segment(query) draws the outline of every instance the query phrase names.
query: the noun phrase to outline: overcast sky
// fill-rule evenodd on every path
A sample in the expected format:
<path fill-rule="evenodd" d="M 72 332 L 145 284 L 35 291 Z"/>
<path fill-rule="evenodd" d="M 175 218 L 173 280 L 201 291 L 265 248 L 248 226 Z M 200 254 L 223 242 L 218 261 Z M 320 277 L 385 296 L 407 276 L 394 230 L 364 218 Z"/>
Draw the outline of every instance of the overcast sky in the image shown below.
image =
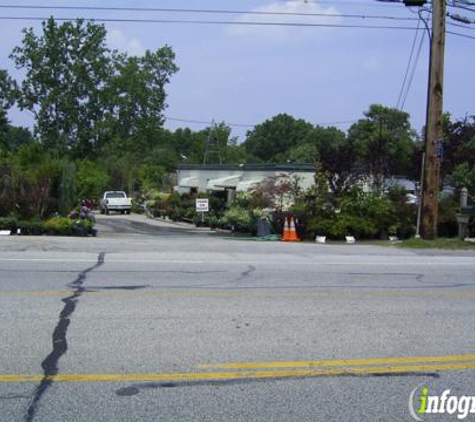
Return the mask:
<path fill-rule="evenodd" d="M 396 107 L 415 36 L 415 30 L 371 29 L 335 27 L 286 27 L 235 25 L 241 22 L 280 22 L 343 25 L 417 27 L 418 20 L 372 19 L 375 15 L 396 18 L 418 18 L 417 14 L 400 4 L 384 3 L 373 0 L 268 1 L 264 0 L 142 0 L 82 0 L 1 1 L 0 5 L 91 6 L 205 9 L 216 9 L 243 12 L 238 14 L 210 14 L 131 11 L 40 10 L 0 8 L 0 17 L 80 17 L 101 19 L 210 20 L 229 22 L 217 25 L 198 24 L 119 22 L 106 22 L 109 46 L 138 56 L 148 49 L 154 50 L 168 43 L 174 49 L 179 70 L 167 88 L 169 106 L 165 114 L 171 118 L 207 122 L 213 120 L 234 124 L 232 133 L 242 139 L 250 125 L 258 124 L 279 113 L 287 113 L 315 124 L 329 125 L 333 123 L 345 131 L 373 102 Z M 445 110 L 457 118 L 475 114 L 475 39 L 447 34 L 445 72 Z M 413 127 L 419 132 L 424 123 L 427 86 L 428 52 L 429 45 L 426 36 L 404 108 L 411 115 Z M 17 77 L 9 56 L 14 46 L 21 44 L 23 27 L 31 26 L 39 30 L 41 22 L 21 20 L 0 20 L 0 65 Z M 33 122 L 26 112 L 13 111 L 9 114 L 13 124 L 30 126 Z M 168 120 L 165 126 L 171 129 L 187 126 L 197 131 L 207 125 L 199 123 L 185 123 Z M 249 14 L 244 12 L 312 13 L 325 16 L 301 16 Z M 448 30 L 475 37 L 475 24 L 468 28 L 448 26 Z M 448 8 L 450 12 L 465 15 L 475 20 L 475 11 Z M 365 15 L 367 19 L 351 18 L 346 15 Z M 413 57 L 417 54 L 421 30 Z"/>

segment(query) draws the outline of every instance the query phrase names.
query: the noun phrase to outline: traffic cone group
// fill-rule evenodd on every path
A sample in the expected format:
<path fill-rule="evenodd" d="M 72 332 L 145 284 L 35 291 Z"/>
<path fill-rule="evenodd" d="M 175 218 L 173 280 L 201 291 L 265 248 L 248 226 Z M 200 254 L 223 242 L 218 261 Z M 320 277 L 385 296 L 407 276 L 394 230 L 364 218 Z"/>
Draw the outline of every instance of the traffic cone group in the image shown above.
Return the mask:
<path fill-rule="evenodd" d="M 285 241 L 297 241 L 301 240 L 298 237 L 295 226 L 294 219 L 293 217 L 286 217 L 284 223 L 284 227 L 282 236 L 282 240 Z"/>

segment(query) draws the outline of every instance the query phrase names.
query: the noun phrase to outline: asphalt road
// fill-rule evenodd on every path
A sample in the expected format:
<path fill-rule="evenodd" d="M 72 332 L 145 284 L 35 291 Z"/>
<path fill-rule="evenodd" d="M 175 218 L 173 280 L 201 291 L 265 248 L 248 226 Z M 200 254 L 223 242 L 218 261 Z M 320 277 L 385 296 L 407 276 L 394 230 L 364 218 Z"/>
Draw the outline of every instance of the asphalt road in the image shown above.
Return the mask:
<path fill-rule="evenodd" d="M 148 220 L 140 216 L 98 216 L 98 238 L 22 237 L 0 237 L 0 421 L 411 421 L 408 403 L 411 393 L 416 389 L 412 407 L 417 409 L 422 384 L 434 395 L 450 388 L 452 395 L 475 396 L 475 253 L 467 252 L 410 251 L 377 246 L 294 244 L 237 239 L 203 229 Z M 427 421 L 459 420 L 456 413 L 416 415 Z M 474 412 L 464 420 L 475 420 Z"/>

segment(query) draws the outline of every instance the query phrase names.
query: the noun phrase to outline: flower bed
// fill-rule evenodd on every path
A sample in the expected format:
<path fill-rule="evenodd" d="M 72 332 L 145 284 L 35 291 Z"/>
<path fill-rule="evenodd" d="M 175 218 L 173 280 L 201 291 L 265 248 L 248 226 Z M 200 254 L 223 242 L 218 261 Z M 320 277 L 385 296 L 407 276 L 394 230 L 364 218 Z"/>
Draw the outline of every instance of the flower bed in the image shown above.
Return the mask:
<path fill-rule="evenodd" d="M 10 231 L 11 235 L 45 235 L 68 236 L 86 236 L 90 235 L 95 236 L 97 231 L 94 228 L 94 222 L 87 218 L 80 218 L 54 217 L 44 221 L 20 221 L 15 218 L 8 217 L 6 218 L 0 218 L 0 230 Z"/>

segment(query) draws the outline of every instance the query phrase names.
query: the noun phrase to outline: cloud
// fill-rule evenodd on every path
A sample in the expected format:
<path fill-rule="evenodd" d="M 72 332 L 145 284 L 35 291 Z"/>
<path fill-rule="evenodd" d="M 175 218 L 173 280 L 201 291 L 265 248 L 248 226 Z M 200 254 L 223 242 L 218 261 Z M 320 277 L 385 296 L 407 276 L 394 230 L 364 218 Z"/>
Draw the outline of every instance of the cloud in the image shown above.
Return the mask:
<path fill-rule="evenodd" d="M 277 23 L 296 24 L 322 24 L 324 25 L 341 23 L 340 14 L 336 8 L 332 6 L 326 7 L 321 5 L 316 1 L 306 1 L 289 0 L 282 2 L 274 2 L 267 5 L 252 9 L 252 13 L 244 14 L 235 20 L 235 24 L 228 26 L 227 32 L 234 36 L 247 39 L 254 41 L 261 40 L 276 43 L 282 43 L 300 41 L 315 39 L 317 33 L 321 37 L 324 31 L 328 32 L 330 28 L 319 28 L 317 32 L 311 27 L 306 27 L 298 28 L 291 26 L 254 26 L 253 23 L 262 22 L 268 24 Z M 312 16 L 292 15 L 286 15 L 291 13 L 298 14 L 312 14 Z M 275 13 L 275 15 L 266 15 L 261 13 Z M 240 25 L 241 22 L 250 25 Z"/>
<path fill-rule="evenodd" d="M 112 49 L 116 49 L 120 51 L 124 51 L 133 56 L 139 56 L 144 55 L 145 49 L 139 39 L 134 38 L 128 41 L 122 31 L 118 30 L 112 30 L 108 32 L 106 42 Z"/>
<path fill-rule="evenodd" d="M 379 61 L 376 58 L 372 57 L 374 58 L 369 58 L 363 65 L 363 69 L 368 71 L 375 72 L 381 70 L 381 65 Z"/>
<path fill-rule="evenodd" d="M 123 48 L 126 43 L 126 40 L 124 35 L 123 34 L 120 30 L 110 30 L 112 31 L 108 31 L 106 41 L 109 46 L 113 49 L 117 49 L 119 50 Z"/>
<path fill-rule="evenodd" d="M 128 53 L 133 56 L 141 56 L 145 53 L 145 49 L 141 43 L 138 39 L 134 38 L 126 44 L 125 48 Z"/>

